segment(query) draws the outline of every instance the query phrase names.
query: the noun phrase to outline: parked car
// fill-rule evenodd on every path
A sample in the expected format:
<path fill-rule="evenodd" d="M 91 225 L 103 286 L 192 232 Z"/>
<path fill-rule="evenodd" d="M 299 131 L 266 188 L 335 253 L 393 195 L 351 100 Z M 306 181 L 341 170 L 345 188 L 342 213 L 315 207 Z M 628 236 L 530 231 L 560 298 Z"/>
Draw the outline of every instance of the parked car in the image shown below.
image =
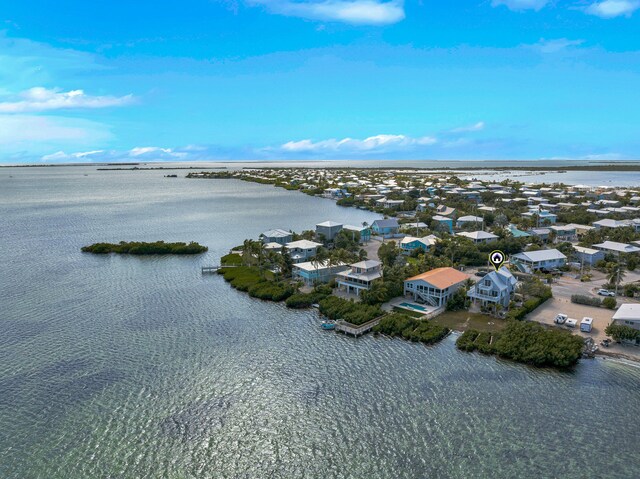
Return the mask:
<path fill-rule="evenodd" d="M 565 314 L 559 313 L 554 320 L 555 323 L 560 324 L 564 324 L 568 318 L 569 317 Z"/>
<path fill-rule="evenodd" d="M 577 320 L 576 319 L 568 318 L 565 323 L 565 326 L 572 328 L 575 328 L 577 324 Z"/>
<path fill-rule="evenodd" d="M 489 273 L 486 271 L 480 270 L 475 273 L 475 276 L 479 277 L 483 277 L 487 275 Z"/>
<path fill-rule="evenodd" d="M 606 290 L 608 289 L 599 289 L 597 293 L 599 295 L 604 296 L 615 297 L 615 295 L 616 295 L 614 291 Z"/>

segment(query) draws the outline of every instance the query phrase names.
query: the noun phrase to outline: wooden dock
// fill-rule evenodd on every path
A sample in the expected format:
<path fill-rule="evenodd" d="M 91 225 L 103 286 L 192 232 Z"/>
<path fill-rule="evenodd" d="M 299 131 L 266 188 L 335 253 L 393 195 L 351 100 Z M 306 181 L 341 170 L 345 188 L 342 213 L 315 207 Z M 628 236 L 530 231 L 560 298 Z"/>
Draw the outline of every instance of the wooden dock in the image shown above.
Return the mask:
<path fill-rule="evenodd" d="M 201 273 L 204 274 L 210 274 L 217 273 L 219 269 L 226 268 L 234 268 L 242 266 L 240 265 L 215 265 L 211 266 L 205 266 L 201 267 Z"/>
<path fill-rule="evenodd" d="M 384 316 L 384 315 L 376 318 L 360 325 L 354 325 L 345 321 L 341 320 L 336 321 L 336 326 L 335 330 L 341 332 L 345 334 L 353 335 L 355 337 L 365 334 L 373 329 L 380 321 Z"/>

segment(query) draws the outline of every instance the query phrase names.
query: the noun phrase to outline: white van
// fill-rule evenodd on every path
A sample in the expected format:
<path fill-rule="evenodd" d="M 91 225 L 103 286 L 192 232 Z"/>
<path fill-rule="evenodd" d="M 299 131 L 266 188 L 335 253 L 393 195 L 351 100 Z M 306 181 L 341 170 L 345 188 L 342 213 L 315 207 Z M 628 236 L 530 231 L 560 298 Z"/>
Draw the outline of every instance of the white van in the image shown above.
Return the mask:
<path fill-rule="evenodd" d="M 583 332 L 587 332 L 587 333 L 591 332 L 592 328 L 593 319 L 589 317 L 584 317 L 581 322 L 580 325 L 580 331 Z"/>

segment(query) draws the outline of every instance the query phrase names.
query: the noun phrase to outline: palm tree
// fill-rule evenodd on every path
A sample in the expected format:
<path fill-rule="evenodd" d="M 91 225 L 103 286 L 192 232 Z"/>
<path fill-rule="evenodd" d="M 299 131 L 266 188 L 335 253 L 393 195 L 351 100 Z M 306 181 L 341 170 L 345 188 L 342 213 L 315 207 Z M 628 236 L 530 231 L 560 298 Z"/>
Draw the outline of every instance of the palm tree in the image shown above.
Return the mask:
<path fill-rule="evenodd" d="M 329 258 L 329 251 L 321 246 L 317 248 L 316 253 L 312 261 L 316 271 L 316 279 L 320 279 L 319 278 L 318 270 L 320 265 L 324 265 Z"/>
<path fill-rule="evenodd" d="M 249 239 L 245 239 L 243 243 L 242 259 L 243 265 L 250 265 L 252 257 L 252 255 L 254 247 L 254 240 Z"/>

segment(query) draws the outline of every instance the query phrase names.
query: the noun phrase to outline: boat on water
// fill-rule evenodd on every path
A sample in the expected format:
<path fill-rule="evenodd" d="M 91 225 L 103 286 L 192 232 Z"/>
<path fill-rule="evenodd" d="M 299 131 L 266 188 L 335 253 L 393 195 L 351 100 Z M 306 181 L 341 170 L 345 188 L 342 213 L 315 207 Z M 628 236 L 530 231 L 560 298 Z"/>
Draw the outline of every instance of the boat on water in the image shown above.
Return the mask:
<path fill-rule="evenodd" d="M 335 329 L 335 323 L 332 321 L 323 321 L 321 324 L 322 329 L 327 330 L 331 330 Z"/>

